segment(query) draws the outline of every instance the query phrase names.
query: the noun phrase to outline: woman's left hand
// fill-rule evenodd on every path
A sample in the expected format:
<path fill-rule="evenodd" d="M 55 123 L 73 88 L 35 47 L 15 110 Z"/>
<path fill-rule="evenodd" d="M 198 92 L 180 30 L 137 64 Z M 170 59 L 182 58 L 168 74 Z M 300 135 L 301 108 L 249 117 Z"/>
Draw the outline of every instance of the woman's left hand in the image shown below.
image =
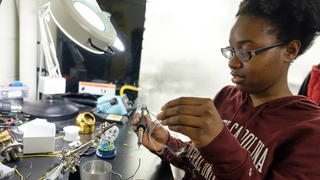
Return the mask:
<path fill-rule="evenodd" d="M 157 117 L 161 122 L 162 125 L 166 125 L 170 130 L 178 132 L 183 134 L 189 137 L 198 149 L 207 145 L 222 131 L 223 127 L 223 123 L 213 103 L 212 99 L 206 98 L 186 97 L 182 97 L 177 99 L 170 101 L 161 108 L 162 112 L 157 115 Z"/>

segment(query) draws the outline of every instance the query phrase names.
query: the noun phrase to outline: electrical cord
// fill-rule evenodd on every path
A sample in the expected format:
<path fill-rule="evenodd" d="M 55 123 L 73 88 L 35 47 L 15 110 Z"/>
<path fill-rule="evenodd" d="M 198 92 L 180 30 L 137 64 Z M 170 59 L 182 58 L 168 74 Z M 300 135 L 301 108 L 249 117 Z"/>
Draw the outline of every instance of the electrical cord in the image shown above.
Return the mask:
<path fill-rule="evenodd" d="M 14 167 L 15 172 L 20 176 L 20 180 L 23 180 L 23 175 L 15 168 Z"/>
<path fill-rule="evenodd" d="M 56 167 L 50 171 L 46 173 L 40 178 L 37 180 L 42 180 L 46 177 L 51 174 L 59 168 L 59 166 Z"/>
<path fill-rule="evenodd" d="M 65 136 L 57 136 L 53 138 L 55 139 L 55 140 L 63 138 Z"/>

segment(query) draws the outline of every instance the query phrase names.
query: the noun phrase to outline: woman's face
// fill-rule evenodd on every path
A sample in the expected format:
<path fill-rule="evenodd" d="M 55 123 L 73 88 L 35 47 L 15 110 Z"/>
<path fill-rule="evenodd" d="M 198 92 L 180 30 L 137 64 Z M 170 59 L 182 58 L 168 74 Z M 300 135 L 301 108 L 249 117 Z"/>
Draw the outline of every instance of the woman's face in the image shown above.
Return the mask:
<path fill-rule="evenodd" d="M 236 56 L 229 60 L 229 65 L 232 77 L 232 82 L 235 83 L 239 90 L 253 94 L 264 93 L 271 89 L 277 88 L 286 84 L 286 78 L 289 64 L 284 61 L 284 57 L 285 47 L 276 47 L 262 53 L 253 57 L 247 62 L 242 62 L 238 60 Z M 255 17 L 246 15 L 239 16 L 230 33 L 229 41 L 230 43 L 230 48 L 236 50 L 240 49 L 253 50 L 273 45 L 279 42 L 276 37 L 275 34 L 270 32 L 275 29 L 270 23 L 268 19 Z"/>

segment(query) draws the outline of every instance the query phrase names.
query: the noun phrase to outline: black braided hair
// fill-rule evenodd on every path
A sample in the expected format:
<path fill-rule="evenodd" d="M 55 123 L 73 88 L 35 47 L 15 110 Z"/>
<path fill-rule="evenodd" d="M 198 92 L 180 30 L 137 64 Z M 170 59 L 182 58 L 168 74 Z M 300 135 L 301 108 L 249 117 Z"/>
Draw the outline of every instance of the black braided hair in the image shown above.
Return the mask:
<path fill-rule="evenodd" d="M 316 36 L 320 35 L 320 0 L 243 0 L 240 4 L 239 9 L 236 15 L 237 17 L 241 15 L 248 15 L 256 17 L 266 18 L 270 20 L 275 29 L 269 33 L 275 33 L 275 34 L 279 41 L 285 41 L 300 40 L 301 46 L 298 56 L 302 54 L 309 48 L 310 48 Z"/>

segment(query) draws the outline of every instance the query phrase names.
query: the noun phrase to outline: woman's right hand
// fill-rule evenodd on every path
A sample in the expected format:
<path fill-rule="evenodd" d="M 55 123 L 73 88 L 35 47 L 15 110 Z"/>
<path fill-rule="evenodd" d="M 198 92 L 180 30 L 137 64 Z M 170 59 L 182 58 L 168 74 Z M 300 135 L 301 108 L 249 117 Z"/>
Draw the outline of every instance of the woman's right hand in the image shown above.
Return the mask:
<path fill-rule="evenodd" d="M 152 151 L 158 151 L 162 150 L 164 146 L 167 142 L 170 136 L 168 130 L 167 130 L 160 124 L 156 122 L 154 123 L 151 122 L 151 119 L 149 115 L 145 115 L 146 122 L 147 128 L 148 130 L 145 131 L 142 140 L 142 144 L 147 148 Z M 137 133 L 137 126 L 140 121 L 141 115 L 140 113 L 136 113 L 135 117 L 133 121 L 133 128 L 136 133 Z M 149 126 L 153 125 L 152 126 L 152 127 Z"/>

